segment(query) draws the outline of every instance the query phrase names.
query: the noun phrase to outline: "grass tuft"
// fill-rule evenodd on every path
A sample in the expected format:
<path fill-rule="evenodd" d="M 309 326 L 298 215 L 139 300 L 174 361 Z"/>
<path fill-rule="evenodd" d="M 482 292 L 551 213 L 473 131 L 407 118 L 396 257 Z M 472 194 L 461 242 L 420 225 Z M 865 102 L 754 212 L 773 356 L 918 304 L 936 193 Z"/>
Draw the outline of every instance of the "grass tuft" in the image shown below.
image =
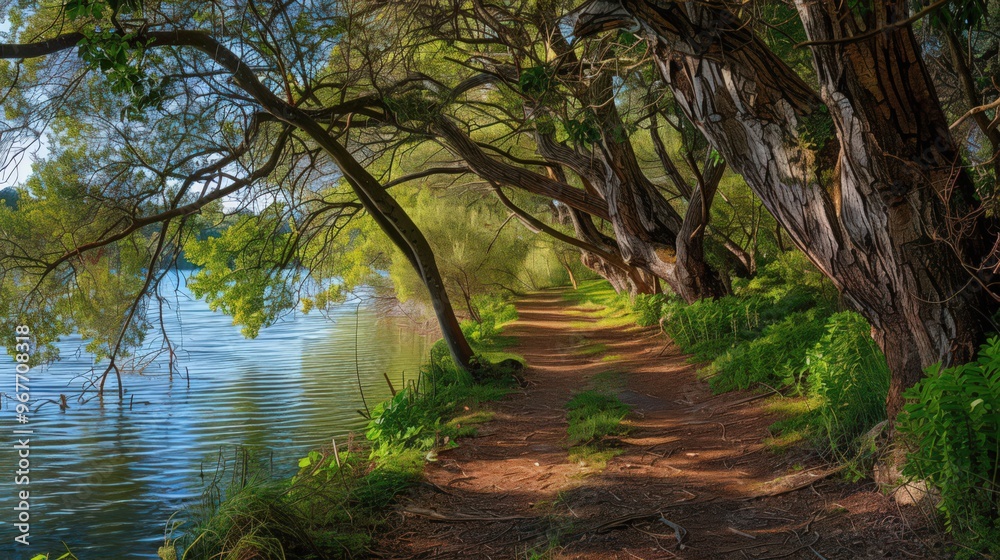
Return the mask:
<path fill-rule="evenodd" d="M 609 394 L 592 390 L 588 390 L 577 394 L 566 404 L 568 423 L 567 431 L 571 445 L 576 445 L 589 443 L 609 435 L 620 435 L 627 432 L 627 427 L 621 423 L 630 410 L 628 406 L 616 397 Z"/>
<path fill-rule="evenodd" d="M 582 347 L 575 352 L 577 355 L 584 356 L 593 356 L 606 353 L 610 347 L 603 343 L 591 343 L 584 341 Z"/>

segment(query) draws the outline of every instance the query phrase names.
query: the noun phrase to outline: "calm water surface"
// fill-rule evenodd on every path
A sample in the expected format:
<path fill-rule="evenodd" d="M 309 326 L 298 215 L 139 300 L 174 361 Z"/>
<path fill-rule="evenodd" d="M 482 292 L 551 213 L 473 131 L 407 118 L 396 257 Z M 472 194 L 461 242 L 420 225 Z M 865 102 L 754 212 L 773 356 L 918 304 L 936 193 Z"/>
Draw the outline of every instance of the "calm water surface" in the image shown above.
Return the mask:
<path fill-rule="evenodd" d="M 189 370 L 190 386 L 184 375 L 167 376 L 166 360 L 156 362 L 141 375 L 124 376 L 125 406 L 119 405 L 113 379 L 107 382 L 113 396 L 79 405 L 72 396 L 66 411 L 47 403 L 31 416 L 30 547 L 14 543 L 16 492 L 22 488 L 13 484 L 17 461 L 12 430 L 18 429 L 9 398 L 3 398 L 0 420 L 0 510 L 0 559 L 21 560 L 41 552 L 57 552 L 65 541 L 82 560 L 155 559 L 170 515 L 199 500 L 206 485 L 212 481 L 222 448 L 230 458 L 236 445 L 265 451 L 278 474 L 289 474 L 295 470 L 295 461 L 311 449 L 362 428 L 365 422 L 355 410 L 364 408 L 358 387 L 355 355 L 369 406 L 389 396 L 383 371 L 400 387 L 403 375 L 412 378 L 428 354 L 430 340 L 409 330 L 401 321 L 379 320 L 371 308 L 348 302 L 327 314 L 298 314 L 264 330 L 253 340 L 244 339 L 229 317 L 215 313 L 181 287 L 165 324 L 179 351 L 181 371 Z M 92 356 L 78 352 L 80 337 L 61 341 L 62 361 L 30 373 L 33 405 L 79 393 L 84 381 L 79 376 L 92 368 Z M 14 394 L 14 363 L 0 361 L 0 392 Z"/>

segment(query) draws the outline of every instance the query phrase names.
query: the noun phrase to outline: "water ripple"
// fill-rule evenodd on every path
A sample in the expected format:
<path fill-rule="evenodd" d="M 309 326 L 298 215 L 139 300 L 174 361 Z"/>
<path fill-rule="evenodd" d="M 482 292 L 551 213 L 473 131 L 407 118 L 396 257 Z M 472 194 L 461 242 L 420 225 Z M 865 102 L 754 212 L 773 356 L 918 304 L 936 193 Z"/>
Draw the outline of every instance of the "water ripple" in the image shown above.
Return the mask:
<path fill-rule="evenodd" d="M 60 550 L 64 540 L 81 559 L 155 559 L 167 520 L 178 509 L 198 499 L 216 467 L 220 450 L 237 444 L 270 451 L 275 469 L 286 475 L 294 469 L 294 461 L 310 449 L 363 427 L 364 421 L 356 411 L 364 408 L 358 388 L 355 358 L 369 405 L 389 396 L 382 372 L 387 372 L 396 387 L 402 386 L 402 371 L 411 380 L 428 353 L 429 340 L 392 321 L 379 321 L 372 310 L 352 304 L 331 311 L 332 321 L 317 314 L 296 315 L 266 329 L 254 340 L 245 340 L 228 317 L 211 312 L 203 302 L 192 299 L 183 287 L 178 294 L 175 311 L 165 315 L 172 342 L 180 344 L 181 370 L 190 370 L 190 388 L 185 375 L 168 376 L 164 360 L 146 368 L 143 375 L 126 375 L 124 406 L 111 399 L 78 404 L 72 399 L 66 412 L 49 403 L 31 417 L 31 546 L 14 545 L 10 536 L 0 543 L 0 558 L 29 558 L 35 553 Z M 81 340 L 77 335 L 61 342 L 62 362 L 32 371 L 31 394 L 35 403 L 80 391 L 81 379 L 76 377 L 92 368 L 91 357 L 77 352 Z M 16 534 L 12 525 L 16 491 L 12 476 L 0 474 L 0 527 L 5 535 Z M 0 472 L 13 474 L 17 459 L 11 442 L 0 451 Z M 0 391 L 13 394 L 13 373 L 1 376 Z M 0 417 L 11 417 L 5 402 Z"/>

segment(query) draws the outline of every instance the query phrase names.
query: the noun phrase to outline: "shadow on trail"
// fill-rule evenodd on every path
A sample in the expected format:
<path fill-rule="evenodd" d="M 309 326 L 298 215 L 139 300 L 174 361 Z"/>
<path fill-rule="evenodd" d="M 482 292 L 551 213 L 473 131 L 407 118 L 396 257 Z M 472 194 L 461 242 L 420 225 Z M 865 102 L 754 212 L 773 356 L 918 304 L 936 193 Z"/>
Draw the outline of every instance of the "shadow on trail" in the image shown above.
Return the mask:
<path fill-rule="evenodd" d="M 514 350 L 527 359 L 526 388 L 491 406 L 496 419 L 482 426 L 477 437 L 463 439 L 458 448 L 440 452 L 438 461 L 427 465 L 425 483 L 402 500 L 396 524 L 373 551 L 381 558 L 564 558 L 606 560 L 621 558 L 743 559 L 788 558 L 856 559 L 873 558 L 941 558 L 934 530 L 914 507 L 903 511 L 869 484 L 858 484 L 821 476 L 825 467 L 806 452 L 775 455 L 764 443 L 775 417 L 761 408 L 763 399 L 750 399 L 748 393 L 713 395 L 688 361 L 655 327 L 644 328 L 603 320 L 595 309 L 572 306 L 557 290 L 527 296 L 518 303 L 519 319 L 504 331 L 519 340 Z M 574 394 L 601 384 L 632 406 L 628 434 L 603 443 L 619 451 L 602 472 L 568 460 L 565 405 Z M 757 497 L 780 475 L 795 483 L 777 496 Z"/>

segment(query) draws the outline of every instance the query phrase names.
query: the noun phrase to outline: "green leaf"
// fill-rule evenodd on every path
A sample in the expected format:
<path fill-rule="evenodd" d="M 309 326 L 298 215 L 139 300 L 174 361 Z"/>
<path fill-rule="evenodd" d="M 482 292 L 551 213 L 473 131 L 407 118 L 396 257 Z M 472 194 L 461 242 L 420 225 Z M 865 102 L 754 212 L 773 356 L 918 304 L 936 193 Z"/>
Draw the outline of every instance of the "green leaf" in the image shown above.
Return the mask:
<path fill-rule="evenodd" d="M 554 85 L 548 69 L 544 66 L 538 66 L 524 69 L 519 77 L 519 88 L 524 94 L 537 97 L 543 95 Z"/>
<path fill-rule="evenodd" d="M 89 17 L 97 18 L 101 17 L 106 4 L 99 0 L 95 1 L 91 0 L 68 0 L 64 6 L 68 17 L 72 20 Z"/>

